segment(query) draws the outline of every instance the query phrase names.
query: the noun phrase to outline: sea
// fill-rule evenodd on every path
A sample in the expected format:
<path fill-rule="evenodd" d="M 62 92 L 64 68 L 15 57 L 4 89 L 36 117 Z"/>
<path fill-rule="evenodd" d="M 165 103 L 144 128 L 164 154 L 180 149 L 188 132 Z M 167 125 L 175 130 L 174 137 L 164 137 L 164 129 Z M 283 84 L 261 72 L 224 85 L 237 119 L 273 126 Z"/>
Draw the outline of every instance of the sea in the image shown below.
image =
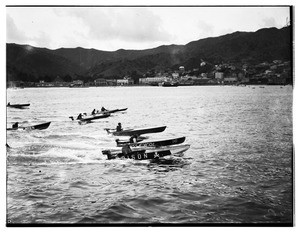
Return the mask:
<path fill-rule="evenodd" d="M 254 225 L 289 226 L 293 224 L 294 211 L 293 174 L 294 157 L 293 152 L 293 86 L 199 86 L 155 87 L 149 86 L 123 87 L 58 88 L 30 88 L 6 90 L 6 103 L 31 103 L 27 109 L 6 108 L 6 128 L 17 122 L 22 126 L 29 126 L 46 122 L 52 122 L 46 130 L 22 130 L 6 132 L 6 143 L 10 146 L 6 150 L 6 226 L 31 225 L 93 225 L 97 226 L 124 225 L 191 225 L 196 226 L 225 225 L 250 226 Z M 185 144 L 190 144 L 190 149 L 177 156 L 169 156 L 159 161 L 122 159 L 108 160 L 101 150 L 116 148 L 116 137 L 106 132 L 105 128 L 115 128 L 120 121 L 124 128 L 144 128 L 162 126 L 168 126 L 164 132 L 146 135 L 147 139 L 160 139 L 186 137 Z M 80 113 L 91 113 L 93 109 L 100 110 L 102 106 L 108 109 L 129 108 L 125 111 L 114 113 L 110 117 L 83 124 L 70 120 L 70 116 L 76 117 Z"/>

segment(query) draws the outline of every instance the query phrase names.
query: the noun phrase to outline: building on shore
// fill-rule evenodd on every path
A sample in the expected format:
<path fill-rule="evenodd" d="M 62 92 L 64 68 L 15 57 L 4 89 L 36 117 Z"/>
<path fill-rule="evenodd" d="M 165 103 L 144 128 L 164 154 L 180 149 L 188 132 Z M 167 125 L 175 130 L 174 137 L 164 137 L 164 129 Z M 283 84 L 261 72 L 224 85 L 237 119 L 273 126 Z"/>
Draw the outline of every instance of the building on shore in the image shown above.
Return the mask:
<path fill-rule="evenodd" d="M 215 72 L 215 79 L 223 79 L 224 77 L 224 73 L 222 72 Z"/>
<path fill-rule="evenodd" d="M 73 81 L 72 83 L 70 83 L 69 87 L 83 87 L 83 83 L 84 84 L 82 80 L 77 80 Z"/>
<path fill-rule="evenodd" d="M 139 82 L 140 84 L 149 85 L 158 85 L 158 84 L 163 82 L 163 80 L 164 82 L 166 78 L 165 76 L 161 76 L 159 77 L 153 77 L 139 78 Z"/>
<path fill-rule="evenodd" d="M 122 85 L 120 86 L 129 85 L 133 85 L 134 83 L 135 82 L 131 79 L 117 79 L 117 85 Z"/>
<path fill-rule="evenodd" d="M 225 77 L 224 80 L 224 84 L 236 84 L 238 82 L 238 78 L 236 77 Z"/>
<path fill-rule="evenodd" d="M 94 85 L 97 86 L 106 86 L 107 84 L 107 80 L 106 79 L 98 78 L 94 80 Z"/>

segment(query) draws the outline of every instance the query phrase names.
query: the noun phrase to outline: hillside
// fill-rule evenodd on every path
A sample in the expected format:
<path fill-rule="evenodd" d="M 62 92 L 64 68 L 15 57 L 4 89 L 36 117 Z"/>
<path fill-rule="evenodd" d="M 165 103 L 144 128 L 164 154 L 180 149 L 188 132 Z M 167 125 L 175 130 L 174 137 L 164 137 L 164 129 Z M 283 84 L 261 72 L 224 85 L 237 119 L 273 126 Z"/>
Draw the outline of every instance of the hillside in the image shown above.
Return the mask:
<path fill-rule="evenodd" d="M 237 32 L 217 37 L 207 38 L 191 42 L 185 45 L 164 45 L 153 49 L 137 50 L 126 50 L 122 49 L 112 52 L 80 48 L 64 48 L 53 50 L 45 48 L 37 48 L 29 45 L 7 44 L 7 80 L 37 81 L 43 79 L 52 80 L 57 76 L 65 77 L 70 76 L 74 79 L 87 79 L 92 80 L 99 77 L 107 78 L 114 77 L 121 77 L 133 73 L 141 75 L 150 70 L 158 70 L 177 69 L 178 66 L 183 65 L 188 69 L 197 68 L 201 59 L 209 62 L 213 64 L 223 62 L 243 63 L 245 62 L 256 63 L 278 59 L 285 60 L 290 60 L 292 55 L 291 28 L 286 27 L 281 29 L 273 28 L 262 29 L 255 32 Z"/>

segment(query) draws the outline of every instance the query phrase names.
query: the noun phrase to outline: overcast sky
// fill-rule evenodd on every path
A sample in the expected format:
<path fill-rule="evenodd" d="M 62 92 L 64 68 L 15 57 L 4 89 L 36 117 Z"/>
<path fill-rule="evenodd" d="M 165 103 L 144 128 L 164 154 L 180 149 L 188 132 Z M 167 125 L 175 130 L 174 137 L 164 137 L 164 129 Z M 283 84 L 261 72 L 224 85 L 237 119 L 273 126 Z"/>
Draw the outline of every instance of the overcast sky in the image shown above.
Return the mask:
<path fill-rule="evenodd" d="M 53 49 L 64 47 L 72 48 L 76 47 L 93 48 L 101 50 L 112 51 L 119 49 L 144 49 L 156 47 L 161 45 L 178 44 L 184 44 L 204 38 L 218 36 L 237 31 L 242 31 L 253 32 L 259 29 L 273 27 L 282 28 L 289 19 L 289 8 L 284 6 L 280 7 L 173 7 L 168 7 L 6 7 L 6 15 L 7 19 L 6 26 L 6 43 L 28 44 L 33 46 L 42 47 Z"/>

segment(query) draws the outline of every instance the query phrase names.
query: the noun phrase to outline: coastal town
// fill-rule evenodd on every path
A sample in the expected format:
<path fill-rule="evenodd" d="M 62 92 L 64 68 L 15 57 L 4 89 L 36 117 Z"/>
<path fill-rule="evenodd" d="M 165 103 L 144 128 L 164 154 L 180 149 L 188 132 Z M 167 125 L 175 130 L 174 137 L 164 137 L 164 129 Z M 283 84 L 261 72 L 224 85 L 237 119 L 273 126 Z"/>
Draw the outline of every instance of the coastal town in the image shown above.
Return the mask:
<path fill-rule="evenodd" d="M 135 72 L 132 73 L 123 77 L 112 77 L 106 78 L 94 76 L 86 81 L 86 78 L 72 77 L 68 75 L 64 76 L 55 76 L 52 81 L 47 81 L 47 78 L 38 82 L 10 81 L 7 82 L 7 88 L 41 87 L 81 87 L 104 86 L 135 86 L 139 85 L 162 86 L 167 83 L 165 86 L 180 86 L 203 85 L 284 85 L 293 84 L 293 81 L 290 61 L 275 60 L 271 62 L 264 62 L 253 65 L 247 63 L 241 64 L 226 63 L 216 64 L 211 64 L 202 60 L 201 60 L 198 67 L 191 69 L 187 69 L 183 66 L 179 66 L 177 70 L 158 71 L 153 69 L 142 75 L 139 75 Z"/>

